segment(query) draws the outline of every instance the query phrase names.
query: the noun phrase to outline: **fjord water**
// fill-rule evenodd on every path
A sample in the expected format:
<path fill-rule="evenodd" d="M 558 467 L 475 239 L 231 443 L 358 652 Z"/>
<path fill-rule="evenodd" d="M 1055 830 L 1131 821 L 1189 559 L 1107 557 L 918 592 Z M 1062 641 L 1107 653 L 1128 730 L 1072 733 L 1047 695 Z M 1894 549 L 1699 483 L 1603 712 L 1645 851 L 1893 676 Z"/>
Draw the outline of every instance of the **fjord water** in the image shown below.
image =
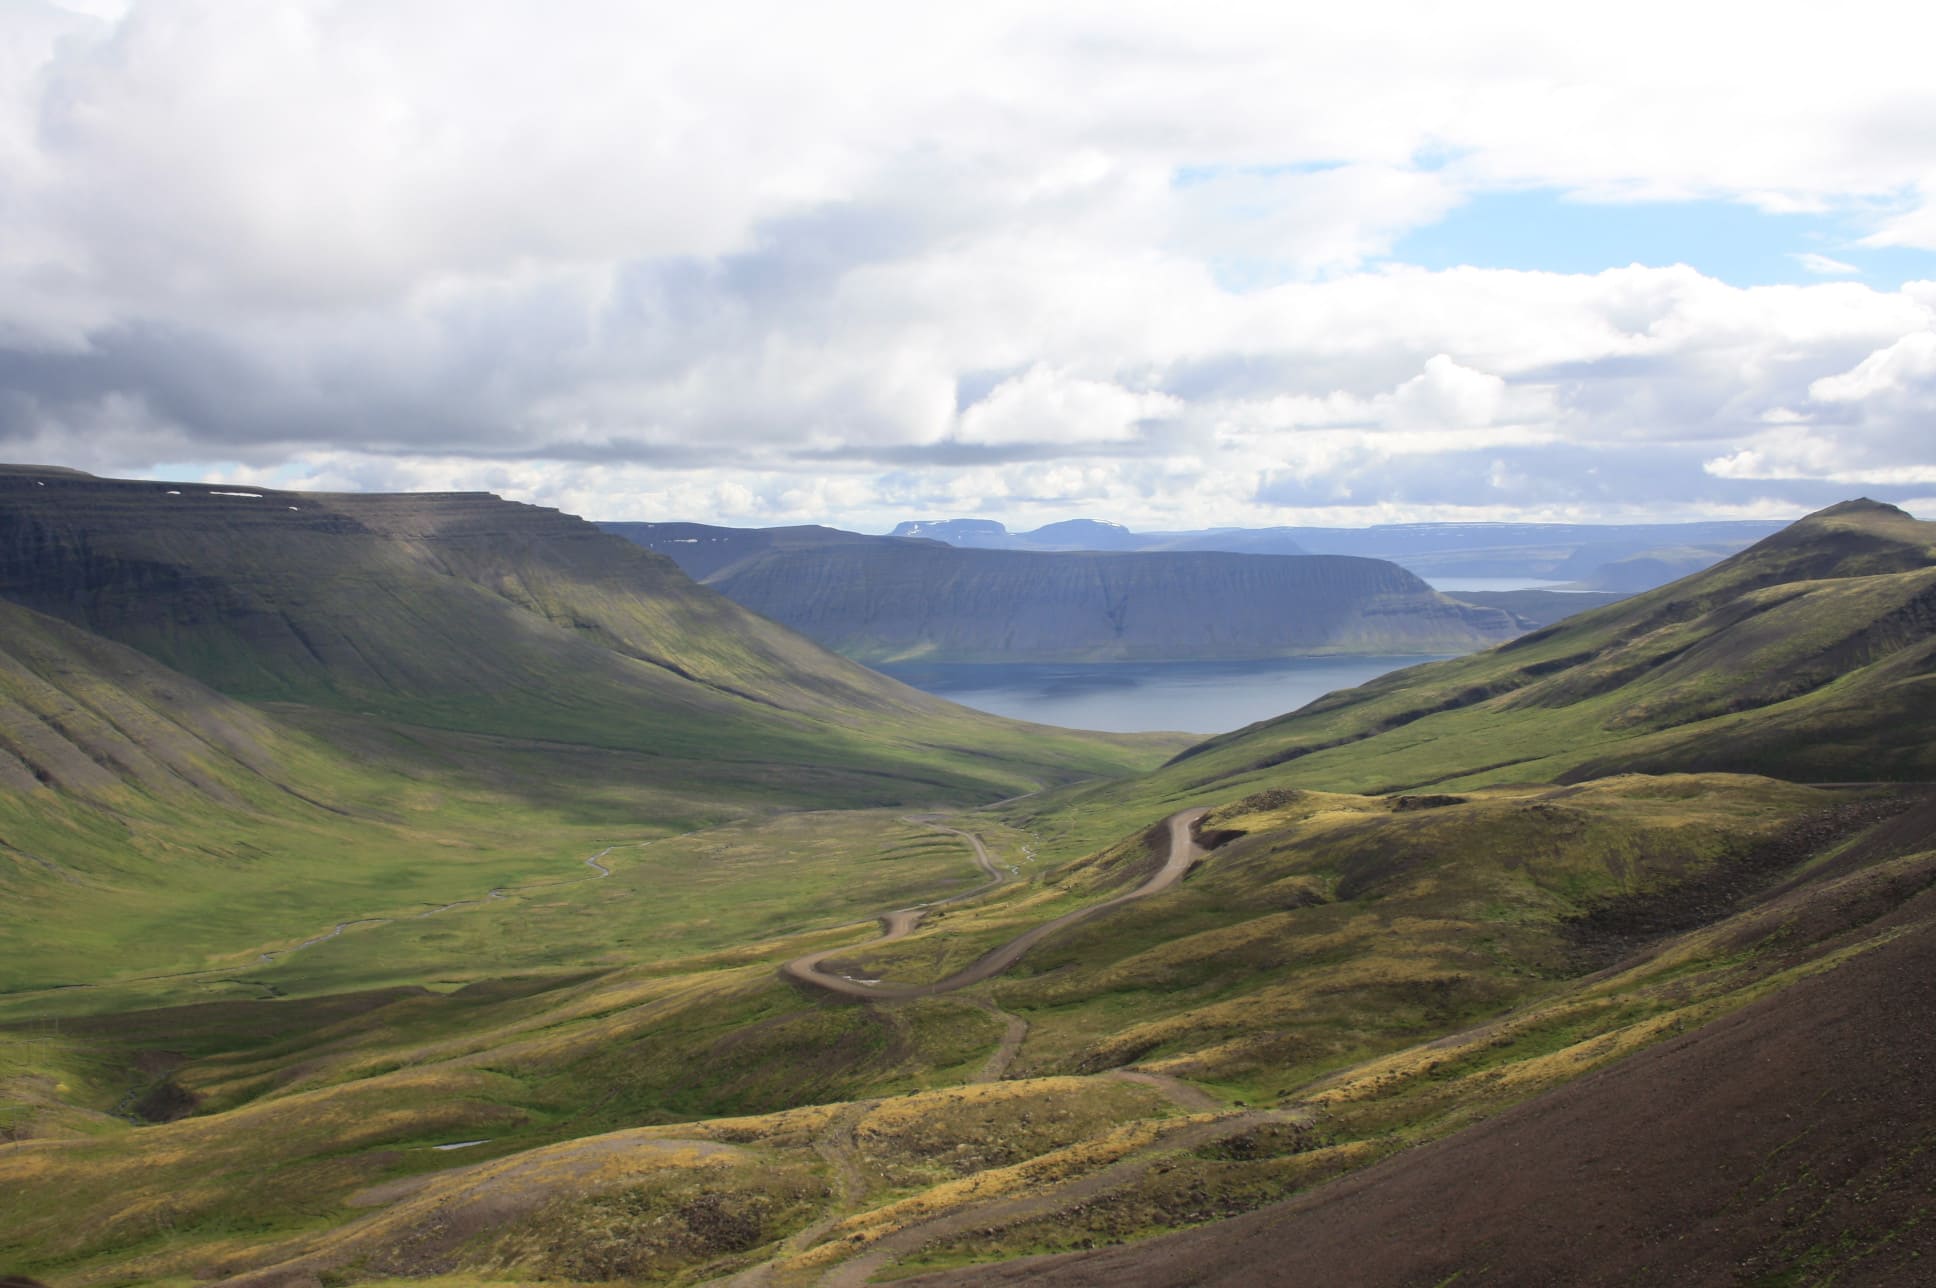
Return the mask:
<path fill-rule="evenodd" d="M 1045 724 L 1113 732 L 1176 731 L 1208 734 L 1231 730 L 1297 709 L 1326 693 L 1358 685 L 1394 670 L 1434 660 L 1439 656 L 1341 655 L 1256 661 L 1024 664 L 891 664 L 876 668 L 913 686 L 981 711 Z"/>

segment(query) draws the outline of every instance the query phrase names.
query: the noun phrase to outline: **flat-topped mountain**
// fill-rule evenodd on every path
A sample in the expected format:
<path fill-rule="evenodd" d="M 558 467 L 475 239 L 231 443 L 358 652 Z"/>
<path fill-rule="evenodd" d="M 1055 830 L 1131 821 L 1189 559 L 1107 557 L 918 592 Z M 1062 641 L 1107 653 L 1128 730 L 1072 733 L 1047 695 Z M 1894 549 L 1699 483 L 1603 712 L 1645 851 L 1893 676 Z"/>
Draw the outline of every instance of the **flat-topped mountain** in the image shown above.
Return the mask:
<path fill-rule="evenodd" d="M 735 600 L 848 656 L 867 661 L 1021 662 L 1271 658 L 1329 653 L 1461 653 L 1509 637 L 1521 628 L 1509 613 L 1450 601 L 1390 562 L 1348 558 L 1240 555 L 1210 552 L 1050 553 L 953 549 L 937 545 L 867 543 L 770 552 L 735 563 L 713 574 L 708 582 Z"/>
<path fill-rule="evenodd" d="M 1239 553 L 1303 554 L 1310 553 L 1282 528 L 1166 532 L 1137 532 L 1115 522 L 1083 518 L 1055 522 L 1027 532 L 1011 532 L 1000 521 L 977 519 L 928 520 L 901 522 L 892 533 L 894 537 L 937 541 L 962 548 L 1043 551 L 1113 551 L 1212 550 Z"/>
<path fill-rule="evenodd" d="M 980 519 L 906 521 L 895 528 L 894 536 L 936 540 L 962 548 L 1022 550 L 1209 551 L 1267 554 L 1331 554 L 1390 560 L 1426 578 L 1534 579 L 1573 584 L 1578 589 L 1630 592 L 1655 586 L 1710 565 L 1781 528 L 1779 521 L 1719 521 L 1655 524 L 1465 523 L 1392 524 L 1353 528 L 1287 526 L 1176 531 L 1135 532 L 1115 523 L 1086 519 L 1068 520 L 1026 532 L 1010 532 L 999 521 Z"/>
<path fill-rule="evenodd" d="M 1012 737 L 1005 723 L 955 707 L 858 667 L 696 585 L 671 562 L 571 516 L 482 494 L 305 494 L 249 487 L 101 479 L 44 472 L 0 472 L 0 597 L 134 649 L 233 698 L 303 704 L 445 729 L 618 748 L 707 763 L 759 760 L 869 773 L 908 764 L 907 746 L 959 747 L 983 766 L 986 748 Z"/>
<path fill-rule="evenodd" d="M 802 551 L 834 546 L 866 545 L 887 546 L 938 544 L 921 538 L 872 536 L 818 525 L 766 528 L 736 528 L 685 522 L 600 522 L 597 527 L 671 559 L 691 578 L 702 582 L 735 563 L 771 551 Z"/>

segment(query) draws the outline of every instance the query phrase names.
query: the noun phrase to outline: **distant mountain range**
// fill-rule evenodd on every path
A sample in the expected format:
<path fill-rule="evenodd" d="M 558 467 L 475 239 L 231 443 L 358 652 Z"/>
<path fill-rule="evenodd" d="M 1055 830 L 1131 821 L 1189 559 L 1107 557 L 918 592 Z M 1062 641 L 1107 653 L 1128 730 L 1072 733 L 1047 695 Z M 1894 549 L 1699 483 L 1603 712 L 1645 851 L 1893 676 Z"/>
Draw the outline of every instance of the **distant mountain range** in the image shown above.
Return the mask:
<path fill-rule="evenodd" d="M 1284 528 L 1248 529 L 1223 529 L 1192 532 L 1136 533 L 1117 523 L 1088 519 L 1067 520 L 1022 533 L 1010 533 L 1003 524 L 993 520 L 957 519 L 902 522 L 890 536 L 938 541 L 961 548 L 1045 551 L 1218 551 L 1265 554 L 1315 554 Z M 1323 553 L 1360 553 L 1353 551 L 1327 551 Z"/>
<path fill-rule="evenodd" d="M 1631 593 L 1698 571 L 1782 528 L 1780 521 L 1745 521 L 1650 524 L 1427 523 L 1350 528 L 1286 527 L 1135 533 L 1117 524 L 1087 519 L 1070 520 L 1015 534 L 996 521 L 977 519 L 904 521 L 890 535 L 939 541 L 969 549 L 1154 551 L 1210 550 L 1240 553 L 1347 555 L 1390 560 L 1425 578 L 1520 578 L 1572 583 L 1576 588 Z"/>
<path fill-rule="evenodd" d="M 1506 610 L 1454 602 L 1391 562 L 1353 557 L 1243 554 L 1206 550 L 1131 551 L 962 549 L 916 535 L 865 536 L 826 528 L 731 529 L 689 524 L 609 524 L 606 529 L 669 556 L 686 571 L 737 602 L 853 659 L 876 663 L 905 661 L 990 662 L 1259 659 L 1332 653 L 1458 653 L 1485 646 L 1526 630 L 1531 622 Z M 1056 524 L 1069 539 L 1124 532 L 1109 525 Z"/>

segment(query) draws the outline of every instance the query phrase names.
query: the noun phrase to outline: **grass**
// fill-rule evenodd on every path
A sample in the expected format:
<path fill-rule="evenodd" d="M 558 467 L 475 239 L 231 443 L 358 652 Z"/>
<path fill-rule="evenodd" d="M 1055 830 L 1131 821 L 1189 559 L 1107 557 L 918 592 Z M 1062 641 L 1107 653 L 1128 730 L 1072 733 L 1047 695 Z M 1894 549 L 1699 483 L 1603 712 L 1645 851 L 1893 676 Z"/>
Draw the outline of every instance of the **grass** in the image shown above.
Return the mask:
<path fill-rule="evenodd" d="M 829 1209 L 841 1219 L 819 1243 L 792 1253 L 804 1268 L 933 1216 L 1044 1193 L 1121 1164 L 1128 1180 L 1081 1210 L 943 1242 L 924 1265 L 1119 1238 L 1247 1209 L 1462 1123 L 1781 984 L 1820 955 L 1775 912 L 1694 932 L 1627 975 L 1581 979 L 1568 972 L 1563 915 L 1601 897 L 1686 880 L 1833 795 L 1757 779 L 1620 779 L 1579 789 L 1494 789 L 1437 809 L 1395 812 L 1387 801 L 1304 792 L 1227 804 L 1211 822 L 1246 836 L 1221 846 L 1180 891 L 1081 928 L 991 987 L 1001 1006 L 1030 1022 L 1014 1081 L 966 1086 L 1002 1029 L 970 996 L 877 1007 L 811 999 L 774 978 L 772 964 L 827 937 L 806 927 L 755 950 L 730 926 L 676 931 L 653 959 L 478 981 L 451 993 L 404 988 L 67 1020 L 57 1041 L 41 1026 L 9 1033 L 15 1080 L 68 1076 L 70 1094 L 34 1110 L 48 1140 L 0 1157 L 9 1203 L 0 1256 L 69 1283 L 152 1280 L 275 1254 L 320 1257 L 349 1282 L 457 1265 L 487 1280 L 545 1275 L 580 1283 L 620 1271 L 679 1281 L 762 1258 Z M 833 813 L 734 825 L 649 846 L 655 862 L 714 882 L 709 908 L 744 890 L 746 927 L 777 915 L 786 886 L 839 889 L 814 872 L 854 870 L 854 904 L 972 872 L 962 842 L 886 816 Z M 384 1237 L 339 1231 L 348 1195 L 468 1166 L 567 1156 L 650 1123 L 651 1138 L 715 1140 L 756 1151 L 759 1168 L 696 1161 L 618 1173 L 560 1160 L 555 1181 L 517 1185 L 519 1215 L 430 1259 L 395 1261 L 420 1207 L 399 1208 Z M 1180 1156 L 1161 1150 L 1174 1110 L 1157 1090 L 1099 1076 L 1124 1059 L 1180 1075 L 1248 1105 L 1308 1105 L 1321 1113 L 1311 1128 L 1245 1126 Z M 180 1058 L 164 1075 L 202 1101 L 192 1118 L 139 1130 L 79 1115 L 164 1049 Z M 643 896 L 600 902 L 601 881 L 565 889 L 533 910 L 532 939 L 550 940 L 584 898 L 602 919 L 627 916 Z M 996 923 L 1038 892 L 1027 885 L 957 915 Z M 865 1189 L 846 1188 L 827 1149 L 842 1139 Z M 1257 900 L 1288 888 L 1321 892 L 1328 902 Z M 1122 872 L 1141 840 L 1089 866 Z M 449 1155 L 430 1146 L 472 1138 L 488 1143 Z M 1841 879 L 1896 879 L 1889 863 Z M 1471 1036 L 1429 1048 L 1419 1038 L 1463 1031 Z M 1086 868 L 1041 874 L 1079 886 Z"/>
<path fill-rule="evenodd" d="M 335 1284 L 437 1276 L 454 1288 L 504 1282 L 702 1281 L 774 1257 L 785 1284 L 944 1219 L 931 1246 L 888 1273 L 1131 1238 L 1250 1209 L 1462 1126 L 1864 953 L 1898 933 L 1936 864 L 1884 794 L 1720 773 L 1584 776 L 1586 768 L 1725 745 L 1763 755 L 1789 719 L 1888 757 L 1893 743 L 1833 714 L 1918 696 L 1917 657 L 1877 645 L 1893 615 L 1921 601 L 1920 573 L 1875 569 L 1862 584 L 1763 585 L 1766 551 L 1706 584 L 1637 597 L 1511 649 L 1387 680 L 1205 748 L 1134 784 L 1065 785 L 944 823 L 981 832 L 1015 881 L 936 913 L 905 941 L 869 948 L 880 910 L 943 898 L 980 882 L 966 844 L 904 815 L 1017 786 L 1064 750 L 1037 746 L 1025 767 L 997 762 L 1014 726 L 876 767 L 919 739 L 920 719 L 887 711 L 851 744 L 804 699 L 797 711 L 823 765 L 730 759 L 738 734 L 698 713 L 662 742 L 605 709 L 556 715 L 610 741 L 559 747 L 503 729 L 534 711 L 451 706 L 429 728 L 422 694 L 374 719 L 343 706 L 281 705 L 259 720 L 207 698 L 186 714 L 138 675 L 68 694 L 182 731 L 160 767 L 56 796 L 0 795 L 0 892 L 17 908 L 0 943 L 0 1228 L 0 1261 L 58 1284 L 181 1283 L 273 1264 Z M 935 978 L 1030 925 L 1132 886 L 1155 860 L 1152 823 L 1184 805 L 1204 805 L 1216 847 L 1180 887 L 1071 928 L 976 990 L 896 1005 L 831 999 L 782 981 L 779 963 L 827 947 L 893 979 Z M 549 626 L 631 647 L 645 636 L 621 599 L 532 577 L 519 590 Z M 1755 690 L 1736 711 L 1718 674 L 1797 676 L 1846 653 L 1847 675 L 1791 693 Z M 1164 1088 L 1118 1077 L 1124 1067 L 1181 1078 L 1227 1108 L 1187 1113 Z M 1013 1016 L 1027 1031 L 1003 1082 L 976 1082 Z M 1092 744 L 1069 776 L 1151 748 Z M 106 752 L 119 744 L 70 715 L 64 738 Z M 767 664 L 699 650 L 695 674 Z M 140 1104 L 187 1114 L 138 1126 L 121 1116 Z M 893 808 L 797 811 L 801 801 L 881 802 Z"/>

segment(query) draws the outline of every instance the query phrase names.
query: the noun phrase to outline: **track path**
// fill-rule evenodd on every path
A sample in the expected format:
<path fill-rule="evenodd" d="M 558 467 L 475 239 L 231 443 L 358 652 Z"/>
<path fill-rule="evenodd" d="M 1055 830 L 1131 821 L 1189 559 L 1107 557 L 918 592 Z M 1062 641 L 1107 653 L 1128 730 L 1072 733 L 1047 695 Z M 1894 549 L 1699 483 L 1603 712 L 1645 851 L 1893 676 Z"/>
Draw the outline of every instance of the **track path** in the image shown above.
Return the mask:
<path fill-rule="evenodd" d="M 1179 812 L 1168 817 L 1169 854 L 1161 868 L 1136 889 L 1042 923 L 987 953 L 960 971 L 929 984 L 900 984 L 852 979 L 826 969 L 822 963 L 828 958 L 857 951 L 855 946 L 826 949 L 797 958 L 780 968 L 785 976 L 811 986 L 850 997 L 896 1000 L 934 996 L 978 984 L 1008 969 L 1034 946 L 1055 933 L 1130 902 L 1162 892 L 1175 885 L 1204 852 L 1195 842 L 1189 828 L 1208 811 L 1197 807 Z M 978 836 L 929 822 L 930 827 L 960 835 L 972 843 L 978 863 L 991 878 L 984 886 L 940 902 L 887 912 L 881 918 L 885 932 L 865 948 L 901 939 L 914 930 L 929 909 L 984 894 L 1007 880 L 991 859 Z"/>

